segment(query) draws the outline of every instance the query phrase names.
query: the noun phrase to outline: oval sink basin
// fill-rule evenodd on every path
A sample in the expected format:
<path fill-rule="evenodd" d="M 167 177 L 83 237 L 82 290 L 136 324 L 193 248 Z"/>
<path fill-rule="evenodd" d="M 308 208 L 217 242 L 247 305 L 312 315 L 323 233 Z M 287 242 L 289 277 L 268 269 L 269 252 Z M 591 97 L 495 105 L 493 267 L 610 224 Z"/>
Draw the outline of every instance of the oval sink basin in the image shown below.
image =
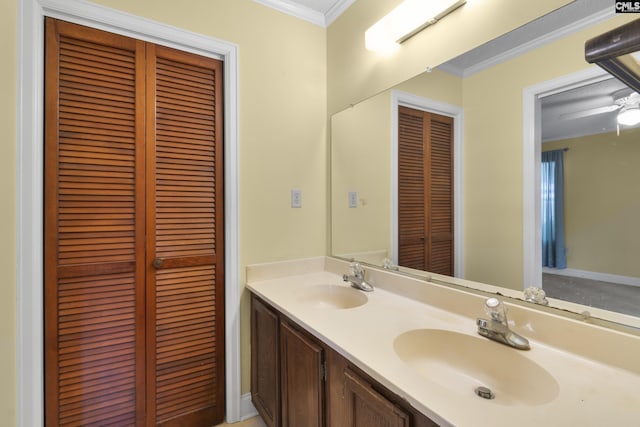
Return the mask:
<path fill-rule="evenodd" d="M 516 405 L 533 406 L 547 403 L 555 399 L 559 392 L 558 383 L 544 368 L 521 354 L 519 350 L 482 338 L 445 330 L 433 329 L 416 329 L 399 335 L 394 342 L 395 352 L 401 359 L 423 377 L 457 393 L 481 399 L 480 394 L 487 400 L 486 388 L 479 394 L 475 390 L 479 387 L 488 388 L 493 395 L 487 402 L 505 405 Z"/>
<path fill-rule="evenodd" d="M 304 288 L 298 290 L 298 299 L 302 302 L 318 308 L 343 309 L 355 308 L 365 304 L 369 299 L 363 292 L 350 287 L 335 285 L 322 284 Z"/>

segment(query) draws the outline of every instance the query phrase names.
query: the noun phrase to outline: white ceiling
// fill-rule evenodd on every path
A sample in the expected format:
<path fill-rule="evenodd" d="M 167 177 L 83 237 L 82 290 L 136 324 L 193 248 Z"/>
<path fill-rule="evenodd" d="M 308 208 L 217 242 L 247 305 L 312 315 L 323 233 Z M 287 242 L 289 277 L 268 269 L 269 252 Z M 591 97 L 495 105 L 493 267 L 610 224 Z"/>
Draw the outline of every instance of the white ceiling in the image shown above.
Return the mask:
<path fill-rule="evenodd" d="M 437 67 L 441 70 L 465 77 L 553 41 L 586 27 L 609 18 L 614 15 L 613 3 L 609 0 L 576 0 L 563 7 L 459 56 Z M 610 112 L 573 119 L 566 119 L 567 114 L 613 104 L 615 100 L 630 93 L 626 86 L 615 79 L 608 79 L 606 81 L 546 97 L 542 101 L 542 141 L 554 140 L 612 131 L 616 128 L 616 112 Z M 325 27 L 329 25 L 357 0 L 253 0 L 264 5 Z"/>
<path fill-rule="evenodd" d="M 572 138 L 616 131 L 618 110 L 606 112 L 595 110 L 614 105 L 616 100 L 629 96 L 633 91 L 622 82 L 614 78 L 609 78 L 602 81 L 551 95 L 541 99 L 542 108 L 541 112 L 542 122 L 541 136 L 543 142 Z M 572 117 L 572 115 L 579 116 L 584 115 L 584 117 Z M 620 126 L 621 130 L 628 127 Z"/>

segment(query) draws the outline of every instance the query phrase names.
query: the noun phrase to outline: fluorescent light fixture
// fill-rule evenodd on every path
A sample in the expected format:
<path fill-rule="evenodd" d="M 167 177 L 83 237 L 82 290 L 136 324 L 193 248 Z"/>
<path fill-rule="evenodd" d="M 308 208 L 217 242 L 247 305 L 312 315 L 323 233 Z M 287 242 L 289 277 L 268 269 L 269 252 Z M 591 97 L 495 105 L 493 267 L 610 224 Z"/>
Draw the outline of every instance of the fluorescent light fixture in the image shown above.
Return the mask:
<path fill-rule="evenodd" d="M 368 50 L 375 51 L 388 51 L 396 49 L 401 43 L 426 27 L 434 23 L 455 9 L 465 4 L 467 0 L 405 0 L 365 32 L 365 45 Z"/>
<path fill-rule="evenodd" d="M 640 123 L 640 109 L 638 105 L 634 105 L 626 106 L 622 108 L 617 116 L 617 123 L 627 126 L 634 126 Z"/>

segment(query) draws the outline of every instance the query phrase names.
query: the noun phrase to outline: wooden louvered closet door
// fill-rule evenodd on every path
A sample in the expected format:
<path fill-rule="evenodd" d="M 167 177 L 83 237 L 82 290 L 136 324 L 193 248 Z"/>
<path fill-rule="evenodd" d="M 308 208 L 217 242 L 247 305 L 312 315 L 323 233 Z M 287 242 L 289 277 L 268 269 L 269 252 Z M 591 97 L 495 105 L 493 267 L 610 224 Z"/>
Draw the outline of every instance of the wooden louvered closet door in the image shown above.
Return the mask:
<path fill-rule="evenodd" d="M 399 265 L 446 275 L 453 276 L 453 155 L 452 151 L 453 133 L 453 118 L 400 106 L 399 111 L 399 121 L 398 138 L 399 144 L 398 163 L 398 203 Z"/>
<path fill-rule="evenodd" d="M 224 403 L 223 266 L 221 62 L 167 49 L 148 43 L 48 18 L 46 24 L 45 140 L 45 413 L 47 426 L 212 425 L 222 421 Z"/>
<path fill-rule="evenodd" d="M 222 141 L 221 65 L 219 61 L 157 46 L 148 46 L 147 51 L 148 117 L 155 115 L 155 120 L 148 120 L 147 194 L 148 208 L 147 222 L 148 292 L 147 334 L 148 348 L 156 349 L 149 359 L 148 385 L 156 394 L 150 397 L 149 407 L 155 407 L 156 422 L 165 425 L 179 425 L 210 426 L 213 420 L 222 421 L 224 396 L 223 304 L 224 274 L 223 228 Z"/>

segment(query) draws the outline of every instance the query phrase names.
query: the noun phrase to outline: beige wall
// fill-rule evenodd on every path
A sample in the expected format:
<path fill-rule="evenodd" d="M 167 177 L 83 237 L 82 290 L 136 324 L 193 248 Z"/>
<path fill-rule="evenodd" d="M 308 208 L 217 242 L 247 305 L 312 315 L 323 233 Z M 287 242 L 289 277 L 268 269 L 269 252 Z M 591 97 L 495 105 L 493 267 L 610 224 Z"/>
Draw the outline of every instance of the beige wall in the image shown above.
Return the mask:
<path fill-rule="evenodd" d="M 391 133 L 390 110 L 391 104 L 390 92 L 385 92 L 340 113 L 332 117 L 331 124 L 332 146 L 332 180 L 333 184 L 331 193 L 332 203 L 332 253 L 348 257 L 355 253 L 381 251 L 388 257 L 390 229 L 389 207 L 391 202 L 389 185 L 390 167 L 390 147 L 389 140 Z M 351 190 L 358 193 L 357 208 L 348 208 L 348 194 Z"/>
<path fill-rule="evenodd" d="M 499 0 L 487 1 L 471 0 L 435 25 L 429 27 L 405 42 L 400 50 L 388 57 L 366 50 L 364 46 L 364 31 L 399 4 L 401 0 L 367 0 L 356 2 L 328 28 L 328 112 L 332 114 L 421 73 L 428 67 L 434 67 L 490 40 L 566 4 L 570 0 L 548 0 L 526 1 Z"/>
<path fill-rule="evenodd" d="M 5 0 L 0 3 L 0 51 L 5 62 L 0 69 L 0 92 L 3 96 L 0 100 L 0 196 L 2 200 L 2 208 L 0 212 L 0 268 L 3 273 L 0 286 L 0 424 L 8 426 L 15 425 L 16 405 L 16 239 L 16 206 L 15 202 L 16 190 L 16 145 L 17 63 L 17 12 L 18 0 Z"/>
<path fill-rule="evenodd" d="M 551 142 L 543 144 L 543 150 L 570 148 L 564 155 L 565 199 L 565 241 L 567 249 L 567 268 L 640 278 L 640 228 L 638 224 L 640 217 L 640 151 L 640 129 L 621 130 L 619 137 L 615 132 Z"/>
<path fill-rule="evenodd" d="M 463 104 L 465 117 L 464 168 L 464 222 L 465 276 L 472 280 L 517 289 L 523 289 L 523 217 L 522 140 L 523 136 L 522 117 L 522 96 L 524 88 L 590 67 L 584 60 L 584 42 L 591 37 L 628 22 L 631 18 L 619 15 L 604 23 L 574 34 L 556 42 L 464 79 L 463 84 Z"/>

